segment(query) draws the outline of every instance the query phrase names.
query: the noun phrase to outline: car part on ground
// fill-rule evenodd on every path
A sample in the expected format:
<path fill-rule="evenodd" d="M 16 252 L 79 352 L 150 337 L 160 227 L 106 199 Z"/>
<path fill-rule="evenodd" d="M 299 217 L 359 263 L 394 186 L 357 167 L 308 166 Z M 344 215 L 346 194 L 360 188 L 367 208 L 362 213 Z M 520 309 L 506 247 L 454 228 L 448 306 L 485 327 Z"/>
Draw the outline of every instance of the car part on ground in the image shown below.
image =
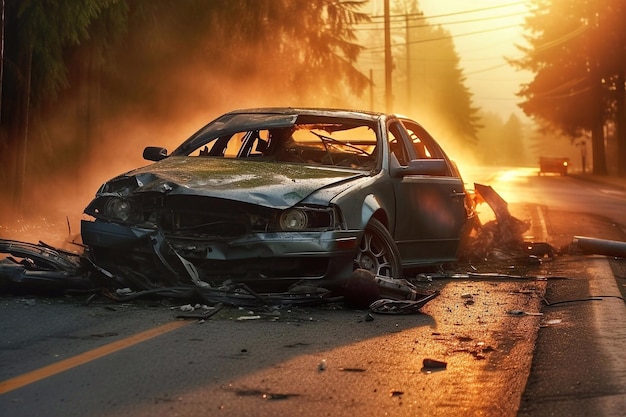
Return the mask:
<path fill-rule="evenodd" d="M 83 278 L 87 271 L 86 259 L 76 254 L 54 248 L 42 242 L 35 244 L 12 240 L 0 239 L 0 253 L 9 254 L 5 259 L 0 259 L 0 288 L 7 292 L 33 292 L 51 294 L 61 294 L 66 291 L 88 291 L 94 289 L 94 284 L 90 280 Z"/>
<path fill-rule="evenodd" d="M 592 254 L 602 255 L 620 258 L 626 258 L 626 242 L 602 239 L 580 236 L 574 236 L 570 246 L 570 251 L 575 253 Z"/>
<path fill-rule="evenodd" d="M 117 276 L 92 262 L 82 255 L 53 248 L 41 242 L 38 244 L 0 239 L 0 252 L 12 255 L 0 261 L 0 293 L 21 293 L 54 295 L 67 294 L 80 294 L 87 295 L 86 305 L 90 303 L 96 298 L 103 297 L 118 302 L 128 302 L 142 298 L 164 298 L 196 301 L 216 306 L 256 307 L 263 306 L 309 306 L 340 302 L 344 298 L 327 289 L 304 282 L 291 286 L 287 291 L 259 292 L 255 291 L 245 284 L 229 281 L 223 282 L 220 287 L 216 288 L 198 282 L 170 287 L 157 287 L 147 282 L 145 277 L 138 278 L 138 274 L 128 273 L 124 276 Z M 418 309 L 434 297 L 432 292 L 422 293 L 406 281 L 385 278 L 380 293 L 389 296 L 397 295 L 397 299 L 412 301 L 411 305 L 400 309 L 397 305 L 394 310 L 416 313 Z M 372 276 L 370 271 L 358 270 Z"/>
<path fill-rule="evenodd" d="M 473 261 L 503 261 L 514 260 L 518 261 L 539 262 L 543 259 L 551 259 L 555 253 L 554 247 L 544 242 L 528 242 L 524 240 L 523 233 L 529 228 L 530 224 L 511 215 L 506 202 L 492 187 L 480 184 L 475 184 L 475 192 L 478 199 L 487 203 L 495 215 L 495 220 L 485 223 L 476 230 L 476 236 L 472 239 L 468 239 L 459 254 L 459 259 Z"/>

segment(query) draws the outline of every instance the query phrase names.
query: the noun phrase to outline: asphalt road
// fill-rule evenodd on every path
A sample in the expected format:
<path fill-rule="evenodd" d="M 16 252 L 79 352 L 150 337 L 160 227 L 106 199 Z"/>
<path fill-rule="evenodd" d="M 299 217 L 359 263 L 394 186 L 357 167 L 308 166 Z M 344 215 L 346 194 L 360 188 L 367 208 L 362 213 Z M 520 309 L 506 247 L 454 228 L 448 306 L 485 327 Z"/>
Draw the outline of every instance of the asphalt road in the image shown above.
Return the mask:
<path fill-rule="evenodd" d="M 441 290 L 441 295 L 422 308 L 422 315 L 372 315 L 337 304 L 317 307 L 249 311 L 226 307 L 205 321 L 175 319 L 180 306 L 172 302 L 143 301 L 125 305 L 98 300 L 86 306 L 81 298 L 4 297 L 0 299 L 0 416 L 144 416 L 162 415 L 197 416 L 345 415 L 524 416 L 618 416 L 626 409 L 626 309 L 619 292 L 625 285 L 623 261 L 566 252 L 575 234 L 624 241 L 622 212 L 626 197 L 616 189 L 609 190 L 565 177 L 539 177 L 524 169 L 472 172 L 479 182 L 490 184 L 510 203 L 511 213 L 532 223 L 526 238 L 546 242 L 563 249 L 563 254 L 534 266 L 506 261 L 475 266 L 481 271 L 523 275 L 525 279 L 436 279 L 420 283 L 424 288 Z M 445 370 L 431 372 L 423 369 L 424 358 L 446 362 Z"/>
<path fill-rule="evenodd" d="M 518 416 L 624 416 L 626 407 L 626 311 L 624 300 L 626 293 L 626 260 L 600 256 L 578 256 L 569 249 L 573 236 L 582 236 L 626 242 L 626 204 L 626 182 L 618 184 L 588 181 L 581 177 L 574 178 L 554 176 L 538 177 L 512 170 L 499 173 L 493 180 L 498 184 L 498 178 L 515 177 L 516 189 L 506 188 L 510 201 L 532 201 L 538 204 L 532 209 L 543 213 L 542 217 L 550 242 L 563 250 L 563 254 L 557 258 L 549 268 L 551 274 L 567 276 L 569 280 L 549 280 L 544 299 L 551 305 L 543 305 L 543 321 L 539 332 L 530 375 L 520 406 Z"/>

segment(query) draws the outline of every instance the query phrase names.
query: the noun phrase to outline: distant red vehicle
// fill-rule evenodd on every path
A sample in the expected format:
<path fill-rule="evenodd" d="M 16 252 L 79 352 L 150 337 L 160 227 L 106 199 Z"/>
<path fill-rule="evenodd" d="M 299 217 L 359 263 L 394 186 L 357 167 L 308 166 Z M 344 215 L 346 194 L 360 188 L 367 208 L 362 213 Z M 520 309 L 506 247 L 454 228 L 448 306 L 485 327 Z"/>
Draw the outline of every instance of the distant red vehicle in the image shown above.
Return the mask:
<path fill-rule="evenodd" d="M 557 157 L 540 157 L 539 164 L 540 168 L 539 175 L 547 173 L 556 173 L 561 175 L 566 176 L 569 164 L 569 158 Z"/>

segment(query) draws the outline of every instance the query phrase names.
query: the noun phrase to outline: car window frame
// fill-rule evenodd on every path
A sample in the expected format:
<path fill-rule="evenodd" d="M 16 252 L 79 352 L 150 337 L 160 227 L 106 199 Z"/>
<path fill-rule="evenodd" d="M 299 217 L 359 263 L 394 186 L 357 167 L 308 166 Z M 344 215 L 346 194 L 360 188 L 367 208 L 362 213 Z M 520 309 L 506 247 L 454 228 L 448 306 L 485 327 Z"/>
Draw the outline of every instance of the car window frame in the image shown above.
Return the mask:
<path fill-rule="evenodd" d="M 458 177 L 457 170 L 452 164 L 450 159 L 443 149 L 429 132 L 424 127 L 414 120 L 403 118 L 397 119 L 402 125 L 406 136 L 405 139 L 409 144 L 409 149 L 415 159 L 427 159 L 425 158 L 420 158 L 413 146 L 413 141 L 410 136 L 410 132 L 416 133 L 415 134 L 431 153 L 431 157 L 429 159 L 444 159 L 448 168 L 446 176 L 451 177 Z"/>
<path fill-rule="evenodd" d="M 409 147 L 407 143 L 408 139 L 408 135 L 404 126 L 398 119 L 388 119 L 386 124 L 387 136 L 387 146 L 389 150 L 389 159 L 393 155 L 398 164 L 403 167 L 407 167 L 412 157 Z M 392 149 L 392 138 L 397 141 L 398 148 Z M 397 150 L 403 151 L 403 155 L 398 155 L 396 151 Z M 398 130 L 398 134 L 393 133 L 396 127 Z"/>

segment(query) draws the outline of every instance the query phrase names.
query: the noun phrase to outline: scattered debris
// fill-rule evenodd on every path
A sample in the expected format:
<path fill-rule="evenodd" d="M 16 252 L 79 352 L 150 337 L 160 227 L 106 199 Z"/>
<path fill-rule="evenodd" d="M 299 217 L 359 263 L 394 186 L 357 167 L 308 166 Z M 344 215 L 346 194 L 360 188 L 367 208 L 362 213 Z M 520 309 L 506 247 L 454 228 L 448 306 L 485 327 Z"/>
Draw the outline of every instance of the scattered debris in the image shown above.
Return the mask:
<path fill-rule="evenodd" d="M 542 316 L 543 314 L 544 313 L 536 312 L 528 312 L 521 310 L 510 310 L 506 312 L 508 315 L 517 316 Z"/>
<path fill-rule="evenodd" d="M 601 301 L 606 298 L 615 298 L 624 301 L 624 298 L 620 296 L 610 295 L 606 295 L 608 296 L 594 296 L 586 298 L 580 299 L 565 300 L 554 302 L 549 302 L 544 296 L 543 300 L 546 305 L 547 306 L 551 307 L 552 306 L 569 303 L 579 302 L 594 301 Z"/>
<path fill-rule="evenodd" d="M 540 327 L 548 327 L 554 325 L 560 324 L 562 323 L 562 319 L 550 319 L 552 320 L 548 320 L 540 324 Z"/>
<path fill-rule="evenodd" d="M 11 240 L 0 239 L 0 252 L 11 255 L 0 261 L 0 291 L 11 293 L 28 293 L 58 295 L 70 293 L 79 294 L 83 293 L 90 294 L 89 301 L 93 300 L 97 294 L 118 302 L 126 302 L 141 298 L 169 298 L 200 302 L 212 305 L 224 305 L 252 307 L 266 305 L 318 305 L 333 302 L 341 301 L 342 297 L 334 295 L 325 288 L 297 284 L 283 292 L 259 293 L 253 290 L 243 283 L 226 281 L 215 287 L 193 283 L 170 286 L 157 286 L 148 279 L 134 270 L 122 275 L 114 274 L 102 267 L 95 264 L 86 256 L 54 248 L 42 242 L 35 244 Z M 194 308 L 190 303 L 184 312 L 192 312 Z"/>
<path fill-rule="evenodd" d="M 251 315 L 247 316 L 241 316 L 237 317 L 237 321 L 255 320 L 262 318 L 261 317 L 260 315 Z"/>
<path fill-rule="evenodd" d="M 345 368 L 343 367 L 338 369 L 341 371 L 346 372 L 353 372 L 358 373 L 365 372 L 366 370 L 362 368 Z"/>
<path fill-rule="evenodd" d="M 439 291 L 435 291 L 430 294 L 425 296 L 419 300 L 401 300 L 381 299 L 374 302 L 369 306 L 370 311 L 381 314 L 415 314 L 420 313 L 420 310 L 425 304 L 439 295 Z"/>
<path fill-rule="evenodd" d="M 461 297 L 463 300 L 463 304 L 466 306 L 473 305 L 475 302 L 473 295 L 469 293 L 465 293 L 461 295 Z"/>
<path fill-rule="evenodd" d="M 415 278 L 416 281 L 427 282 L 431 282 L 436 279 L 455 279 L 479 281 L 484 280 L 520 280 L 535 281 L 558 280 L 565 280 L 570 279 L 569 277 L 548 275 L 550 276 L 542 275 L 517 275 L 497 273 L 475 273 L 471 272 L 467 273 L 452 273 L 438 272 L 436 273 L 420 273 Z"/>
<path fill-rule="evenodd" d="M 447 369 L 447 362 L 437 360 L 428 358 L 423 359 L 423 366 L 422 371 L 426 372 L 439 371 Z"/>
<path fill-rule="evenodd" d="M 412 314 L 419 313 L 419 309 L 438 295 L 439 291 L 426 291 L 420 290 L 405 279 L 395 279 L 375 275 L 369 271 L 361 269 L 356 269 L 346 284 L 344 291 L 344 299 L 347 305 L 356 308 L 367 308 L 374 313 L 395 314 Z"/>
<path fill-rule="evenodd" d="M 319 371 L 323 371 L 327 369 L 327 362 L 324 358 L 318 365 L 318 369 Z"/>
<path fill-rule="evenodd" d="M 375 280 L 375 276 L 372 272 L 362 269 L 356 269 L 346 283 L 343 290 L 344 294 L 344 301 L 349 307 L 356 308 L 366 308 L 373 302 L 381 298 L 380 295 L 380 289 Z"/>
<path fill-rule="evenodd" d="M 257 397 L 263 400 L 284 400 L 289 399 L 293 397 L 299 397 L 301 394 L 289 393 L 274 393 L 267 391 L 255 389 L 234 389 L 233 391 L 237 396 L 246 397 Z"/>
<path fill-rule="evenodd" d="M 84 277 L 88 270 L 88 265 L 86 259 L 80 255 L 73 253 L 53 248 L 45 243 L 34 244 L 12 240 L 0 239 L 0 253 L 5 253 L 11 255 L 0 261 L 0 289 L 5 288 L 9 291 L 20 293 L 24 292 L 58 294 L 68 290 L 81 291 L 88 291 L 94 289 L 96 285 L 91 280 Z"/>
<path fill-rule="evenodd" d="M 219 312 L 223 308 L 223 304 L 219 303 L 218 304 L 200 313 L 194 313 L 180 314 L 176 315 L 176 318 L 187 319 L 192 319 L 205 320 L 211 317 Z"/>
<path fill-rule="evenodd" d="M 479 202 L 485 201 L 493 211 L 496 219 L 480 226 L 475 237 L 469 240 L 467 245 L 463 248 L 460 258 L 470 260 L 512 261 L 530 263 L 540 263 L 543 258 L 554 258 L 555 250 L 551 245 L 545 243 L 525 242 L 522 235 L 530 226 L 529 222 L 518 219 L 510 214 L 507 203 L 492 187 L 476 183 L 475 190 Z"/>

